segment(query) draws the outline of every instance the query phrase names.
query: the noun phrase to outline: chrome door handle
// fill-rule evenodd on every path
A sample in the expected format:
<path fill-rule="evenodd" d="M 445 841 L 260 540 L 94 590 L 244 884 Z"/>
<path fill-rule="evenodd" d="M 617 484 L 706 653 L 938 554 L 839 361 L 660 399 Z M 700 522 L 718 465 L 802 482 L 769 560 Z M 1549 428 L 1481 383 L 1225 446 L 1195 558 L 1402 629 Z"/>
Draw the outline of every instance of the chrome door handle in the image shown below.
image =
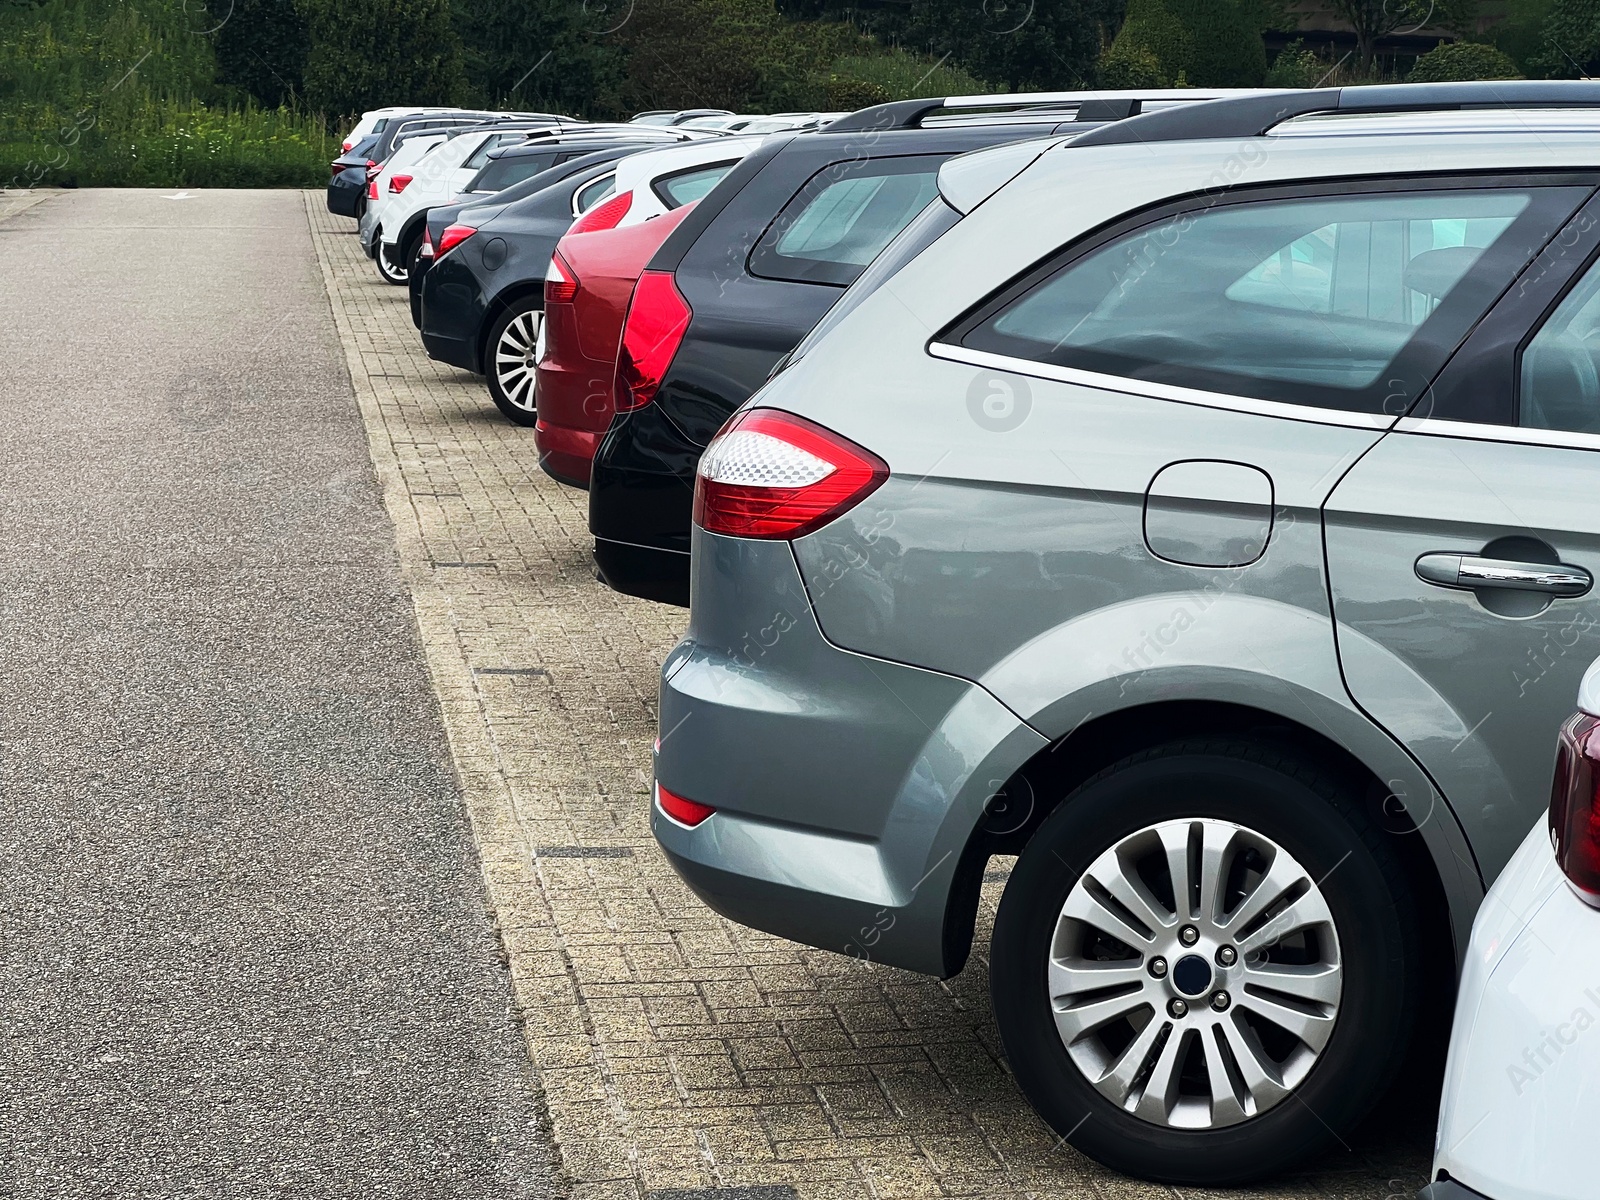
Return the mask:
<path fill-rule="evenodd" d="M 1430 553 L 1418 559 L 1415 566 L 1416 574 L 1424 581 L 1445 587 L 1472 590 L 1484 588 L 1532 591 L 1554 596 L 1571 597 L 1587 594 L 1593 583 L 1591 575 L 1584 569 L 1563 564 L 1544 564 L 1485 558 L 1469 555 L 1442 553 Z"/>

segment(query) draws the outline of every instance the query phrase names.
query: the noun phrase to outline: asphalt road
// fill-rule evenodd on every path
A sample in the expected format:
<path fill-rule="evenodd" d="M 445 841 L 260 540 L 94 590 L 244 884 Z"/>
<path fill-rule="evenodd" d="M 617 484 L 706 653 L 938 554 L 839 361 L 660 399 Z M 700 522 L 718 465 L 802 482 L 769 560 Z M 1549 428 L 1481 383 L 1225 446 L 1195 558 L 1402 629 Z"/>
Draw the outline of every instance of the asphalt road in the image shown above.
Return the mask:
<path fill-rule="evenodd" d="M 484 898 L 480 872 L 298 194 L 161 192 L 69 192 L 0 221 L 0 942 L 0 1196 L 544 1197 L 554 1191 L 553 1161 Z"/>

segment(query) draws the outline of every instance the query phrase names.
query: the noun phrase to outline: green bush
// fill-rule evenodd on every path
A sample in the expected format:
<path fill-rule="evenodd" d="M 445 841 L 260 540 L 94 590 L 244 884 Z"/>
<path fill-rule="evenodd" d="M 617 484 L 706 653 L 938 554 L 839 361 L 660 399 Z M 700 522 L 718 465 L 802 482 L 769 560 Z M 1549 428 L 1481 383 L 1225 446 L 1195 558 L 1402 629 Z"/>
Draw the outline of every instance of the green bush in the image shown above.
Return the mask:
<path fill-rule="evenodd" d="M 1124 43 L 1110 47 L 1102 54 L 1097 70 L 1099 86 L 1109 89 L 1134 89 L 1165 88 L 1171 86 L 1171 81 L 1163 75 L 1160 62 L 1152 51 L 1141 45 Z"/>
<path fill-rule="evenodd" d="M 1137 48 L 1146 51 L 1158 61 L 1161 77 L 1175 82 L 1181 77 L 1189 87 L 1247 87 L 1259 85 L 1266 75 L 1265 51 L 1253 18 L 1231 0 L 1129 0 L 1127 17 L 1112 46 L 1111 54 L 1131 55 Z"/>
<path fill-rule="evenodd" d="M 881 89 L 887 101 L 936 96 L 983 94 L 991 90 L 989 84 L 956 67 L 940 63 L 935 59 L 912 54 L 899 48 L 884 53 L 840 57 L 832 66 L 832 76 L 845 80 L 854 79 Z"/>
<path fill-rule="evenodd" d="M 891 101 L 894 97 L 883 85 L 867 80 L 834 74 L 828 80 L 825 103 L 827 110 L 850 112 Z"/>
<path fill-rule="evenodd" d="M 1554 0 L 1541 28 L 1540 50 L 1529 63 L 1533 72 L 1546 77 L 1565 78 L 1600 75 L 1600 5 L 1593 0 Z"/>
<path fill-rule="evenodd" d="M 1441 44 L 1419 58 L 1407 76 L 1407 82 L 1433 82 L 1516 79 L 1523 77 L 1516 63 L 1504 53 L 1493 46 L 1479 43 L 1456 42 Z"/>
<path fill-rule="evenodd" d="M 1312 52 L 1304 48 L 1303 42 L 1297 39 L 1278 54 L 1272 63 L 1265 78 L 1265 86 L 1275 88 L 1309 88 L 1317 85 L 1328 73 L 1329 65 Z"/>

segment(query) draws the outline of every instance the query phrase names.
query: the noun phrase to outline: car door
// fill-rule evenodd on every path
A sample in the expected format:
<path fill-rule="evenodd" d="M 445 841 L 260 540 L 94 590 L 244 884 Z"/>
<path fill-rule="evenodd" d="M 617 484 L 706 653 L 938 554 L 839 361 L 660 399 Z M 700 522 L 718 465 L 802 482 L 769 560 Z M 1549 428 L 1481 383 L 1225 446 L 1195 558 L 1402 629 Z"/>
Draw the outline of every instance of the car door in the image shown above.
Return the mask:
<path fill-rule="evenodd" d="M 1555 730 L 1571 709 L 1581 672 L 1600 652 L 1600 609 L 1592 582 L 1600 572 L 1600 375 L 1600 203 L 1590 201 L 1545 247 L 1419 399 L 1397 393 L 1409 414 L 1339 481 L 1324 510 L 1326 550 L 1341 665 L 1351 697 L 1421 761 L 1464 828 L 1486 882 L 1496 876 L 1549 798 Z M 1486 225 L 1405 230 L 1436 239 L 1412 274 L 1482 271 L 1491 255 L 1471 253 L 1486 240 Z M 1527 189 L 1554 214 L 1589 195 L 1592 181 L 1570 178 Z"/>

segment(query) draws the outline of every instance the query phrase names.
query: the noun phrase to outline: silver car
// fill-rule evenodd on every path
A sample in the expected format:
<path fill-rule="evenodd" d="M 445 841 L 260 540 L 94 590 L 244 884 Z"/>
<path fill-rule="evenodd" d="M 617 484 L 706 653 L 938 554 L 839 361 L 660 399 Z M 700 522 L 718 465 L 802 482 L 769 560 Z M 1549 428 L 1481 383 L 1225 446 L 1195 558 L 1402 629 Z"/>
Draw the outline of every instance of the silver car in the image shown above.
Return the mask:
<path fill-rule="evenodd" d="M 1419 1031 L 1447 1025 L 1459 959 L 1479 902 L 1548 797 L 1554 728 L 1600 642 L 1591 589 L 1600 545 L 1600 83 L 1505 83 L 1378 87 L 1245 97 L 1139 117 L 1066 141 L 1007 146 L 947 164 L 936 202 L 709 447 L 699 467 L 690 631 L 663 667 L 653 829 L 675 867 L 710 906 L 738 921 L 849 955 L 947 977 L 967 960 L 986 860 L 1016 854 L 989 948 L 994 1007 L 1012 1072 L 1035 1108 L 1074 1146 L 1121 1171 L 1170 1182 L 1233 1184 L 1288 1168 L 1354 1126 L 1389 1085 Z"/>

